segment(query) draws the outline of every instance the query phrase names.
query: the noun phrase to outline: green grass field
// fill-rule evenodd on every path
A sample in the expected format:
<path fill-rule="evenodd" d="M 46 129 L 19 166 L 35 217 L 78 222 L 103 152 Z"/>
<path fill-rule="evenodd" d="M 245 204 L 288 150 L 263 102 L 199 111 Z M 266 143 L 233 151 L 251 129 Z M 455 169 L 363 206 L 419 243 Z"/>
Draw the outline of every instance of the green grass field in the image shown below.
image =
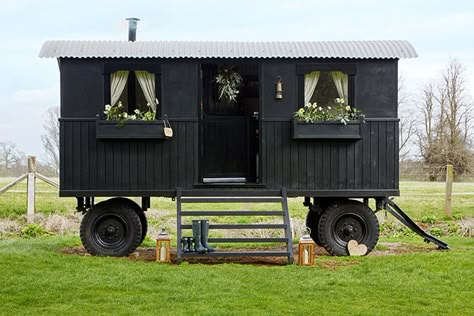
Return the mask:
<path fill-rule="evenodd" d="M 339 258 L 318 255 L 315 267 L 226 264 L 199 264 L 163 265 L 153 262 L 135 261 L 124 258 L 107 258 L 64 254 L 58 251 L 65 247 L 75 247 L 80 245 L 79 237 L 67 234 L 29 239 L 19 238 L 17 234 L 5 235 L 0 242 L 0 315 L 87 315 L 91 314 L 140 315 L 326 315 L 474 315 L 474 238 L 442 237 L 454 249 L 450 251 L 433 251 L 434 245 L 423 246 L 421 238 L 399 234 L 385 241 L 417 246 L 415 250 L 405 253 L 357 258 Z M 401 182 L 401 197 L 395 200 L 418 222 L 426 216 L 450 223 L 460 218 L 474 218 L 474 183 L 454 183 L 453 218 L 446 218 L 444 214 L 444 183 Z M 76 199 L 59 198 L 55 189 L 39 181 L 37 199 L 37 214 L 72 216 Z M 0 223 L 11 221 L 25 225 L 23 216 L 26 212 L 26 183 L 0 196 Z M 175 203 L 171 199 L 153 198 L 149 217 L 150 227 L 155 229 L 164 226 L 173 234 L 175 215 Z M 291 199 L 289 203 L 292 221 L 303 223 L 307 212 L 300 199 Z M 229 208 L 252 209 L 274 208 L 276 205 L 233 205 L 211 204 L 198 207 L 221 209 Z M 249 218 L 231 218 L 236 222 L 245 223 Z M 0 188 L 13 179 L 0 179 Z M 143 246 L 153 246 L 153 240 L 147 238 Z M 225 222 L 230 218 L 220 217 L 215 222 Z M 387 247 L 382 244 L 375 249 L 383 250 Z"/>
<path fill-rule="evenodd" d="M 57 249 L 81 244 L 77 237 L 47 237 L 30 240 L 14 239 L 0 241 L 0 315 L 133 315 L 385 315 L 474 315 L 474 239 L 462 238 L 448 238 L 454 250 L 450 251 L 436 251 L 387 256 L 371 256 L 359 258 L 316 257 L 317 265 L 312 267 L 288 266 L 264 266 L 229 264 L 210 265 L 196 264 L 164 265 L 153 262 L 133 261 L 126 259 L 68 255 L 59 253 Z M 421 243 L 418 239 L 409 239 L 404 242 Z M 331 268 L 325 267 L 329 261 Z"/>

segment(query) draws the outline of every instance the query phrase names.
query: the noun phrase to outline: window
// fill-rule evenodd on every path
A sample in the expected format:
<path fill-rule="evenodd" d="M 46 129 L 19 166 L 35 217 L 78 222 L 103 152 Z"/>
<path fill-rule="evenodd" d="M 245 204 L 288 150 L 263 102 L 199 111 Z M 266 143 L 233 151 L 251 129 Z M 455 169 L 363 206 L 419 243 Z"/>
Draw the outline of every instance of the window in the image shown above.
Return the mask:
<path fill-rule="evenodd" d="M 304 75 L 304 104 L 316 102 L 320 107 L 326 107 L 334 104 L 334 100 L 337 98 L 344 98 L 347 104 L 348 102 L 348 75 L 340 71 L 313 71 Z"/>
<path fill-rule="evenodd" d="M 136 71 L 119 70 L 110 74 L 110 93 L 111 105 L 121 102 L 124 107 L 124 111 L 132 114 L 135 109 L 145 112 L 149 111 L 149 106 L 156 112 L 158 101 L 155 88 L 155 74 L 145 71 Z"/>

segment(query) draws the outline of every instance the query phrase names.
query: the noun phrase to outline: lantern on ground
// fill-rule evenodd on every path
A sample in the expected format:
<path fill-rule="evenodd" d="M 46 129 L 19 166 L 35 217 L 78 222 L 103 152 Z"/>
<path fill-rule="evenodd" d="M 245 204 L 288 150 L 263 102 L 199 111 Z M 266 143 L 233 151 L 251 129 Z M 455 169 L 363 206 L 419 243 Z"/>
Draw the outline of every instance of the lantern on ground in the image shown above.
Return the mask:
<path fill-rule="evenodd" d="M 170 257 L 170 236 L 166 233 L 164 229 L 162 229 L 162 230 L 159 234 L 156 240 L 156 261 L 161 262 L 171 262 Z"/>
<path fill-rule="evenodd" d="M 315 244 L 311 237 L 310 236 L 310 230 L 308 227 L 307 230 L 305 234 L 301 237 L 298 246 L 299 265 L 308 266 L 313 265 L 314 263 L 314 256 Z"/>

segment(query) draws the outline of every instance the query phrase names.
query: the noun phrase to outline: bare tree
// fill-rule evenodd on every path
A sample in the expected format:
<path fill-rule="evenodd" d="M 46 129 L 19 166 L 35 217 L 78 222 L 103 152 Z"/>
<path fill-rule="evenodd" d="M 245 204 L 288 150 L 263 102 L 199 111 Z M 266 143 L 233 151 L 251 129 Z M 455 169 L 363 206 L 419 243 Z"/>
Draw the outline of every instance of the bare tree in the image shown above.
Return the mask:
<path fill-rule="evenodd" d="M 433 83 L 427 85 L 423 91 L 423 101 L 420 107 L 423 114 L 423 124 L 417 131 L 417 141 L 421 156 L 429 170 L 430 179 L 435 180 L 444 176 L 444 168 L 446 164 L 453 164 L 457 175 L 461 175 L 469 170 L 472 159 L 472 141 L 469 133 L 473 117 L 472 114 L 472 103 L 468 102 L 468 95 L 465 89 L 464 68 L 457 60 L 452 60 L 442 75 L 439 83 L 436 87 Z"/>
<path fill-rule="evenodd" d="M 50 107 L 46 113 L 45 118 L 43 125 L 45 132 L 41 137 L 44 148 L 45 149 L 48 161 L 51 167 L 58 171 L 59 167 L 59 107 Z"/>
<path fill-rule="evenodd" d="M 13 175 L 17 173 L 17 169 L 21 167 L 22 163 L 21 159 L 25 156 L 19 149 L 18 151 L 17 145 L 11 142 L 5 141 L 0 141 L 0 174 L 5 175 Z"/>
<path fill-rule="evenodd" d="M 415 125 L 416 119 L 413 115 L 413 111 L 410 110 L 410 106 L 412 103 L 407 92 L 406 91 L 404 83 L 404 78 L 400 74 L 398 81 L 398 105 L 400 121 L 399 128 L 399 158 L 402 162 L 409 156 L 411 149 L 412 139 L 415 133 Z"/>

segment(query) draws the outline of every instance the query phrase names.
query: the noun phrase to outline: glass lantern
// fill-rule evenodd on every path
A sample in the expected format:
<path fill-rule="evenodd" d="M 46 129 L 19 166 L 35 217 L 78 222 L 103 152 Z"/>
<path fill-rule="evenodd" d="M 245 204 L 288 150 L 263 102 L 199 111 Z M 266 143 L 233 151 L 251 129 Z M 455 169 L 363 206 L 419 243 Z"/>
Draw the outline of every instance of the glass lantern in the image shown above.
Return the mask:
<path fill-rule="evenodd" d="M 301 237 L 298 245 L 298 249 L 299 265 L 306 266 L 310 266 L 314 264 L 314 256 L 315 244 L 311 237 L 310 236 L 310 230 L 308 227 L 307 230 L 305 234 Z"/>
<path fill-rule="evenodd" d="M 162 229 L 162 230 L 159 234 L 156 240 L 156 261 L 161 262 L 171 262 L 170 257 L 170 236 L 166 233 L 164 229 Z"/>

